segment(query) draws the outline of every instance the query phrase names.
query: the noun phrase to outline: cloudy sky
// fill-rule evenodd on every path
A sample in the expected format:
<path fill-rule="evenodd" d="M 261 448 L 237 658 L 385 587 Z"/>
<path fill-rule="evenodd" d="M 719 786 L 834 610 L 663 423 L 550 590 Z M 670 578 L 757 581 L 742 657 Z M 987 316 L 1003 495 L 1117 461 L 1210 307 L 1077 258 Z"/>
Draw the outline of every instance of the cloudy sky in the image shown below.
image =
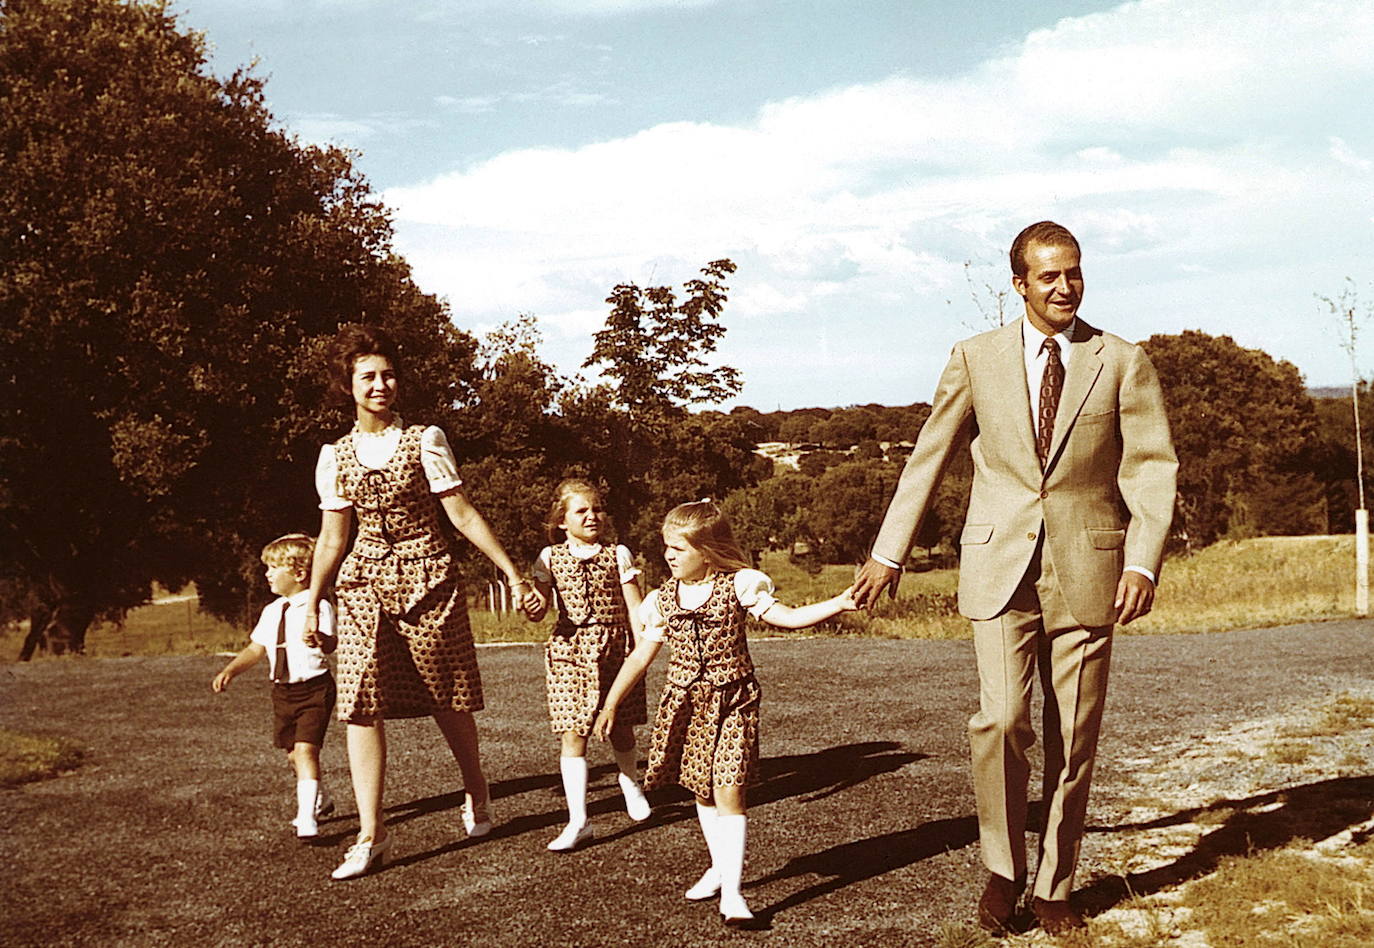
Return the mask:
<path fill-rule="evenodd" d="M 1349 276 L 1365 302 L 1374 303 L 1374 10 L 1369 0 L 1037 0 L 235 0 L 174 0 L 183 24 L 206 32 L 216 73 L 256 59 L 274 115 L 303 140 L 346 145 L 394 213 L 397 245 L 424 289 L 448 298 L 458 325 L 479 334 L 525 311 L 539 318 L 547 357 L 569 373 L 579 370 L 615 283 L 680 284 L 719 256 L 736 261 L 720 359 L 744 372 L 742 403 L 763 409 L 927 401 L 953 341 L 987 326 L 995 292 L 1006 288 L 1005 248 L 1022 225 L 1048 217 L 1069 226 L 1084 245 L 1085 319 L 1131 339 L 1198 328 L 1295 362 L 1312 386 L 1348 383 L 1349 367 L 1334 324 L 1314 296 L 1339 294 Z M 1366 348 L 1359 368 L 1374 372 L 1374 348 Z"/>

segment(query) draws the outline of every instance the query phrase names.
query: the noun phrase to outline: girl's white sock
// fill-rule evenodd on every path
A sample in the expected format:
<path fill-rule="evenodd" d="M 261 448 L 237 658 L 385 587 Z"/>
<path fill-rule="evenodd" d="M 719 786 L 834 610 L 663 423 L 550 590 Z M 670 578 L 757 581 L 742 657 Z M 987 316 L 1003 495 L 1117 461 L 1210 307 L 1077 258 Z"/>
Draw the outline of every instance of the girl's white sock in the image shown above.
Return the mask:
<path fill-rule="evenodd" d="M 579 827 L 584 826 L 587 822 L 586 798 L 588 777 L 588 765 L 585 757 L 560 757 L 560 768 L 569 814 L 569 824 Z"/>
<path fill-rule="evenodd" d="M 638 782 L 637 753 L 635 748 L 623 751 L 615 750 L 615 757 L 619 770 L 618 781 L 623 794 L 628 815 L 637 822 L 641 822 L 649 818 L 652 812 L 651 807 Z"/>
<path fill-rule="evenodd" d="M 716 861 L 717 842 L 716 842 L 718 815 L 715 807 L 696 803 L 696 809 L 703 836 L 707 846 L 710 862 L 707 869 L 695 884 L 686 891 L 685 896 L 690 901 L 701 901 L 715 896 L 720 891 L 720 878 Z"/>
<path fill-rule="evenodd" d="M 716 821 L 716 866 L 720 880 L 720 908 L 727 921 L 743 921 L 753 917 L 740 892 L 744 861 L 747 827 L 747 816 L 743 814 L 720 814 Z"/>

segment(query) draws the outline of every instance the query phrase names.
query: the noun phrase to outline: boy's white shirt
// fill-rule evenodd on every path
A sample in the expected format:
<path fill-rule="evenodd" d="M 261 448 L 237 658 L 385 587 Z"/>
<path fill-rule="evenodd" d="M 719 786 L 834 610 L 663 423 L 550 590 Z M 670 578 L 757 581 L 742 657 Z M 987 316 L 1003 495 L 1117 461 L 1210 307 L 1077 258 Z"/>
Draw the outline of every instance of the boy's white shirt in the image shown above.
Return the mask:
<path fill-rule="evenodd" d="M 267 651 L 270 680 L 275 672 L 277 634 L 283 603 L 287 603 L 285 642 L 291 682 L 308 681 L 329 671 L 328 659 L 321 649 L 304 645 L 303 636 L 309 590 L 303 590 L 289 597 L 280 597 L 265 607 L 250 637 L 251 641 L 264 647 Z M 334 612 L 332 604 L 327 600 L 320 600 L 317 630 L 323 635 L 333 636 L 335 632 Z"/>
<path fill-rule="evenodd" d="M 774 585 L 770 577 L 758 570 L 746 568 L 736 571 L 734 579 L 734 593 L 739 603 L 755 618 L 759 618 L 777 601 L 773 594 Z M 658 606 L 660 587 L 649 594 L 641 605 L 639 612 L 642 625 L 641 638 L 662 643 L 667 623 Z M 702 582 L 697 584 L 679 583 L 678 596 L 681 607 L 687 610 L 696 610 L 708 601 L 715 582 Z"/>

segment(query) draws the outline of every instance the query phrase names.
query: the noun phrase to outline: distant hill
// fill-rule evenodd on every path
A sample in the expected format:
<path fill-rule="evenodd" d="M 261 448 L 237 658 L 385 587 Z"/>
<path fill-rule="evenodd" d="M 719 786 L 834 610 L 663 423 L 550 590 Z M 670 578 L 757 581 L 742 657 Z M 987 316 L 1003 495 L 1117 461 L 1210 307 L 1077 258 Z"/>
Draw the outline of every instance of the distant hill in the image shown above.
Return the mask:
<path fill-rule="evenodd" d="M 1338 398 L 1347 398 L 1351 395 L 1349 387 L 1333 386 L 1319 386 L 1317 387 L 1310 387 L 1306 390 L 1309 396 L 1315 399 Z"/>

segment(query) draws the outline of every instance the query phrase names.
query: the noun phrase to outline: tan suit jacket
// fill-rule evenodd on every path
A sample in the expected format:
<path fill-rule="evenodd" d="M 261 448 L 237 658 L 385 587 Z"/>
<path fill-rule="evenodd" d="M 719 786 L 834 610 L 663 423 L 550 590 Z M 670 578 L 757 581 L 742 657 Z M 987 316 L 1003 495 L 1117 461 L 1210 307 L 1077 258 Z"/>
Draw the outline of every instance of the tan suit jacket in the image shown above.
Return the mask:
<path fill-rule="evenodd" d="M 1036 454 L 1020 321 L 957 343 L 938 385 L 931 412 L 902 474 L 872 552 L 899 564 L 906 560 L 914 534 L 932 502 L 937 484 L 955 450 L 968 443 L 974 464 L 972 492 L 961 542 L 959 609 L 969 619 L 989 619 L 1001 613 L 1024 575 L 1043 531 L 1073 617 L 1086 628 L 1113 624 L 1115 591 L 1125 565 L 1143 567 L 1158 576 L 1174 504 L 1177 465 L 1158 379 L 1150 360 L 1140 347 L 1076 320 L 1063 390 L 1055 424 L 1050 458 L 1043 473 Z"/>

